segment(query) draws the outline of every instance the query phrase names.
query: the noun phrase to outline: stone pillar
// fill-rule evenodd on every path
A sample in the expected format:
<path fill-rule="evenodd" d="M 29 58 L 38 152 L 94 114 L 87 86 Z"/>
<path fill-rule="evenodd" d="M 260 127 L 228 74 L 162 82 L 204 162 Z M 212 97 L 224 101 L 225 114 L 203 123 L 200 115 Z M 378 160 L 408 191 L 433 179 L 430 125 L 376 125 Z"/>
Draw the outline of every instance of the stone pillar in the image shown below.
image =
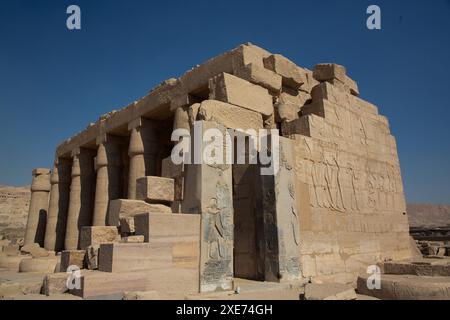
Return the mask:
<path fill-rule="evenodd" d="M 183 212 L 193 214 L 201 214 L 201 223 L 200 248 L 201 252 L 200 267 L 200 292 L 231 290 L 233 286 L 233 205 L 232 166 L 228 164 L 208 164 L 203 162 L 202 164 L 191 164 L 185 165 L 186 171 L 185 177 L 187 186 L 182 203 Z M 194 125 L 195 133 L 190 135 L 202 137 L 205 130 L 214 128 L 220 130 L 225 136 L 225 128 L 214 122 L 200 121 Z M 206 143 L 204 142 L 197 155 L 201 157 Z M 217 143 L 218 147 L 225 147 Z"/>
<path fill-rule="evenodd" d="M 50 179 L 51 187 L 49 205 L 44 245 L 45 249 L 58 252 L 64 249 L 64 241 L 66 229 L 67 213 L 69 202 L 71 171 L 71 161 L 67 159 L 59 158 L 55 160 L 54 167 Z"/>
<path fill-rule="evenodd" d="M 129 164 L 128 196 L 128 199 L 136 199 L 136 180 L 143 177 L 156 175 L 156 155 L 158 151 L 158 142 L 154 131 L 151 122 L 142 118 L 139 118 L 129 123 L 128 129 L 131 131 L 131 134 L 128 154 L 130 159 Z"/>
<path fill-rule="evenodd" d="M 93 221 L 93 226 L 106 226 L 106 221 L 108 210 L 110 200 L 119 199 L 122 195 L 121 168 L 121 157 L 119 140 L 111 136 L 107 135 L 102 140 L 98 142 L 98 147 L 97 156 L 95 162 L 95 167 L 97 172 L 95 198 Z"/>
<path fill-rule="evenodd" d="M 50 189 L 50 170 L 41 168 L 32 170 L 31 198 L 24 242 L 24 244 L 37 243 L 43 248 L 48 207 L 48 200 Z"/>
<path fill-rule="evenodd" d="M 279 144 L 272 149 L 272 154 L 276 153 L 279 154 L 278 161 L 273 162 L 274 156 L 271 164 L 274 169 L 271 174 L 262 175 L 262 205 L 263 209 L 265 253 L 264 257 L 265 263 L 265 280 L 278 282 L 295 280 L 301 278 L 300 263 L 300 249 L 299 218 L 298 214 L 295 183 L 296 183 L 296 176 L 294 170 L 294 151 L 291 139 L 276 136 L 274 138 L 279 138 Z M 273 144 L 274 140 L 269 141 Z"/>
<path fill-rule="evenodd" d="M 82 148 L 79 148 L 73 151 L 72 177 L 70 191 L 70 196 L 66 230 L 65 245 L 65 250 L 76 250 L 79 245 L 79 237 L 82 227 L 91 225 L 92 219 L 93 195 L 93 188 L 95 183 L 94 168 L 94 151 Z"/>

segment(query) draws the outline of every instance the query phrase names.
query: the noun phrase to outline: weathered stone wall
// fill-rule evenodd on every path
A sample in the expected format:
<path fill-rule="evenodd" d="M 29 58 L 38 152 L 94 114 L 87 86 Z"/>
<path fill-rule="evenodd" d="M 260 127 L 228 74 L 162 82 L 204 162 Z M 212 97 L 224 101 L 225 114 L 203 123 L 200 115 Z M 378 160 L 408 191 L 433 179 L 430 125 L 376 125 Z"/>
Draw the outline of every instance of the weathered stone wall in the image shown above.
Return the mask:
<path fill-rule="evenodd" d="M 304 277 L 316 277 L 345 282 L 354 281 L 357 272 L 366 272 L 368 266 L 384 260 L 392 259 L 397 260 L 411 257 L 408 220 L 406 215 L 405 200 L 395 139 L 390 133 L 387 119 L 379 114 L 375 106 L 353 95 L 346 89 L 324 81 L 312 91 L 313 103 L 302 108 L 302 115 L 299 119 L 287 124 L 283 128 L 286 134 L 293 134 L 296 144 L 296 161 L 298 204 L 300 216 L 301 262 Z"/>

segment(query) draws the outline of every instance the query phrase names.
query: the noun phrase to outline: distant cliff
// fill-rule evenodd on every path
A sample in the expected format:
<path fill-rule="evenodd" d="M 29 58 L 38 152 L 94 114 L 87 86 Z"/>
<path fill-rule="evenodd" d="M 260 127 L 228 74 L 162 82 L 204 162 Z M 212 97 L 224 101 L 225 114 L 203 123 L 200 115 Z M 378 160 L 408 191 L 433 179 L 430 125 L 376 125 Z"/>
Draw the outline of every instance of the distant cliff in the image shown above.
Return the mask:
<path fill-rule="evenodd" d="M 29 205 L 30 199 L 30 186 L 21 187 L 0 186 L 0 234 L 12 240 L 23 238 L 25 230 Z"/>
<path fill-rule="evenodd" d="M 421 204 L 407 204 L 407 211 L 409 219 L 409 223 L 411 227 L 417 228 L 421 228 L 450 227 L 450 205 Z"/>

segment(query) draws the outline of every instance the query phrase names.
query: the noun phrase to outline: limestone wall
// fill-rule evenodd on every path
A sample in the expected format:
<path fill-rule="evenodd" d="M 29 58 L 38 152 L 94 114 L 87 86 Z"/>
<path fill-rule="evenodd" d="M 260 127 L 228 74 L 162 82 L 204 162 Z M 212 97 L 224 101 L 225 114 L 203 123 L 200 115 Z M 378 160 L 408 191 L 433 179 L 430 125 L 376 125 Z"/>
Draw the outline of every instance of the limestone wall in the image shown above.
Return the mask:
<path fill-rule="evenodd" d="M 346 282 L 354 281 L 357 272 L 366 272 L 368 266 L 384 260 L 410 258 L 409 226 L 406 212 L 402 181 L 395 140 L 390 133 L 387 119 L 379 114 L 375 106 L 328 82 L 323 82 L 312 91 L 313 103 L 304 107 L 300 118 L 284 126 L 284 131 L 295 139 L 297 184 L 298 202 L 300 218 L 301 262 L 304 277 L 316 277 Z"/>

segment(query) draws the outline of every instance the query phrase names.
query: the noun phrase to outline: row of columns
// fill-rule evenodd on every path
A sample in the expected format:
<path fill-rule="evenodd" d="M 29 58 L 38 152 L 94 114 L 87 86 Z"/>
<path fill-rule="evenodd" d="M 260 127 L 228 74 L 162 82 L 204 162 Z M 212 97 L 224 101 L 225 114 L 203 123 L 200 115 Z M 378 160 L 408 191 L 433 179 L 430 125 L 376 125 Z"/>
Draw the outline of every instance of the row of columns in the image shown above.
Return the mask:
<path fill-rule="evenodd" d="M 71 154 L 71 159 L 57 158 L 52 171 L 45 169 L 33 169 L 33 179 L 31 189 L 31 199 L 25 238 L 25 243 L 37 243 L 49 250 L 59 251 L 64 250 L 76 250 L 79 246 L 79 237 L 82 226 L 106 226 L 108 208 L 110 200 L 122 198 L 136 199 L 136 180 L 147 175 L 156 175 L 159 147 L 159 141 L 154 123 L 141 117 L 129 123 L 130 138 L 128 148 L 125 146 L 126 138 L 106 134 L 97 139 L 97 150 L 80 147 L 73 150 Z M 125 155 L 123 150 L 128 151 Z"/>

